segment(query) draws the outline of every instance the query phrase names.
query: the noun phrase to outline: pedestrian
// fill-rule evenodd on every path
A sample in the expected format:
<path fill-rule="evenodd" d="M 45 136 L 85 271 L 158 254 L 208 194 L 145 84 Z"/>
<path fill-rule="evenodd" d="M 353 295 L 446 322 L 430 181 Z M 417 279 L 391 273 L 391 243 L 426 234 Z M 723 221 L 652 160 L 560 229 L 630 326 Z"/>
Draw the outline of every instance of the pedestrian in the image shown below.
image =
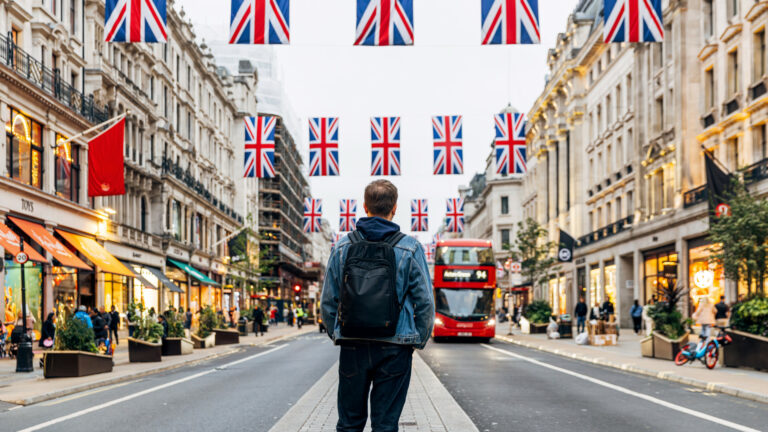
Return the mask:
<path fill-rule="evenodd" d="M 48 315 L 45 321 L 43 322 L 41 330 L 41 334 L 39 342 L 39 347 L 44 348 L 50 348 L 53 346 L 55 335 L 55 328 L 54 315 L 51 311 Z"/>
<path fill-rule="evenodd" d="M 585 327 L 586 319 L 588 311 L 588 307 L 583 296 L 580 296 L 577 305 L 575 306 L 574 313 L 577 319 L 577 335 L 585 331 Z"/>
<path fill-rule="evenodd" d="M 289 307 L 288 312 L 288 322 L 289 326 L 293 327 L 294 323 L 294 319 L 295 315 L 293 309 Z"/>
<path fill-rule="evenodd" d="M 162 315 L 162 314 L 158 316 L 158 322 L 163 328 L 163 339 L 167 338 L 168 337 L 168 333 L 169 325 L 164 315 Z"/>
<path fill-rule="evenodd" d="M 87 314 L 87 309 L 85 305 L 80 305 L 77 312 L 75 313 L 74 318 L 78 319 L 87 325 L 88 328 L 93 328 L 93 324 L 91 319 L 88 313 Z"/>
<path fill-rule="evenodd" d="M 94 333 L 94 340 L 97 346 L 99 346 L 108 339 L 108 329 L 105 320 L 99 312 L 95 307 L 92 312 L 91 317 L 92 326 Z"/>
<path fill-rule="evenodd" d="M 277 308 L 273 307 L 271 308 L 270 309 L 270 324 L 274 325 L 275 327 L 277 324 L 277 320 L 276 309 Z"/>
<path fill-rule="evenodd" d="M 606 299 L 602 306 L 602 314 L 603 318 L 607 321 L 611 321 L 611 318 L 614 314 L 614 306 L 610 299 L 606 298 Z"/>
<path fill-rule="evenodd" d="M 304 311 L 301 305 L 298 305 L 296 309 L 296 315 L 297 325 L 298 329 L 301 329 L 304 319 Z"/>
<path fill-rule="evenodd" d="M 116 309 L 114 305 L 112 305 L 110 314 L 111 318 L 109 326 L 109 335 L 110 339 L 114 341 L 116 345 L 119 345 L 119 338 L 118 333 L 120 321 L 120 314 Z"/>
<path fill-rule="evenodd" d="M 192 320 L 193 316 L 191 310 L 188 309 L 185 313 L 185 318 L 184 323 L 183 325 L 186 330 L 190 330 L 192 325 Z"/>
<path fill-rule="evenodd" d="M 260 307 L 256 307 L 253 312 L 253 317 L 254 321 L 253 325 L 254 333 L 258 336 L 263 336 L 264 332 L 264 327 L 263 323 L 264 319 L 264 312 Z"/>
<path fill-rule="evenodd" d="M 654 295 L 646 306 L 642 309 L 642 320 L 645 326 L 646 336 L 651 336 L 653 329 L 653 320 L 650 315 L 649 311 L 654 305 L 656 296 Z"/>
<path fill-rule="evenodd" d="M 642 327 L 643 307 L 639 304 L 639 300 L 635 299 L 632 307 L 630 311 L 631 316 L 633 321 L 634 330 L 636 334 L 640 334 L 642 331 Z"/>
<path fill-rule="evenodd" d="M 725 303 L 725 296 L 721 295 L 720 300 L 715 306 L 716 312 L 715 318 L 717 327 L 727 327 L 730 315 L 730 310 L 729 306 Z"/>
<path fill-rule="evenodd" d="M 708 296 L 704 296 L 700 298 L 699 303 L 692 317 L 696 322 L 697 324 L 701 326 L 700 338 L 705 339 L 709 338 L 711 329 L 711 326 L 715 324 L 716 308 L 710 301 Z"/>
<path fill-rule="evenodd" d="M 288 323 L 289 307 L 284 307 L 282 313 L 283 318 L 283 322 Z"/>
<path fill-rule="evenodd" d="M 336 345 L 340 345 L 338 397 L 337 395 L 338 431 L 363 431 L 367 421 L 370 394 L 371 428 L 375 431 L 397 431 L 409 386 L 414 348 L 423 349 L 431 335 L 435 314 L 431 280 L 424 252 L 418 241 L 401 233 L 398 225 L 393 223 L 398 195 L 396 187 L 388 180 L 377 180 L 365 187 L 364 206 L 367 217 L 358 220 L 357 230 L 340 241 L 332 251 L 322 292 L 322 315 L 330 336 Z M 393 297 L 398 303 L 398 307 L 391 307 Z"/>
<path fill-rule="evenodd" d="M 593 307 L 590 312 L 589 321 L 598 320 L 602 318 L 601 314 L 602 312 L 599 303 L 596 301 Z"/>

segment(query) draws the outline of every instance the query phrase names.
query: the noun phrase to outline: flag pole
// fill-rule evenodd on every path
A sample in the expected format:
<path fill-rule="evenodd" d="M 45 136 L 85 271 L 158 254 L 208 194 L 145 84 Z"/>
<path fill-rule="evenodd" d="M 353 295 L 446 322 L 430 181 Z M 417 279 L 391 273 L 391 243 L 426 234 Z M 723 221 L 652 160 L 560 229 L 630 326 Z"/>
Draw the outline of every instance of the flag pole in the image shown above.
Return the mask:
<path fill-rule="evenodd" d="M 704 144 L 700 144 L 701 147 L 705 153 L 709 153 L 709 155 L 712 159 L 718 166 L 721 169 L 726 173 L 730 175 L 732 172 L 721 162 L 719 160 L 714 154 L 714 152 L 710 152 L 710 148 L 709 150 Z"/>
<path fill-rule="evenodd" d="M 96 131 L 106 126 L 119 121 L 125 118 L 130 112 L 128 109 L 126 112 L 103 122 L 86 130 L 67 139 L 61 140 L 50 146 L 53 149 L 78 139 L 86 135 Z M 85 147 L 87 148 L 88 144 L 86 142 Z"/>

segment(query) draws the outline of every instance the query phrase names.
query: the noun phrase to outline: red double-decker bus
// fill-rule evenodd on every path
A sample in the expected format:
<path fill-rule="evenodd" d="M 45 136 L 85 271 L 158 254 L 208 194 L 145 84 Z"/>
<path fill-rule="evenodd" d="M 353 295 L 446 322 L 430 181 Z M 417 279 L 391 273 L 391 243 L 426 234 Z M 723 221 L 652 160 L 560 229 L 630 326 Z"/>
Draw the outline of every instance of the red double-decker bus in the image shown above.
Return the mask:
<path fill-rule="evenodd" d="M 439 338 L 456 337 L 480 338 L 488 340 L 495 336 L 494 293 L 496 286 L 496 275 L 491 241 L 482 240 L 451 239 L 439 241 L 436 247 L 434 271 L 434 291 L 436 314 L 433 336 L 435 340 Z"/>

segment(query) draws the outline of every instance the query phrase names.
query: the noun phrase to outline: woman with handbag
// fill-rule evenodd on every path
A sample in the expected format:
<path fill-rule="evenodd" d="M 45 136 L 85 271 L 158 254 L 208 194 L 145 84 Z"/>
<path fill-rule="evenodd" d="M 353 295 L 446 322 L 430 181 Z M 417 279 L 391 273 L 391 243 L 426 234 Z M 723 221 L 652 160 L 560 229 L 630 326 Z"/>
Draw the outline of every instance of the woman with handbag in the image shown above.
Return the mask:
<path fill-rule="evenodd" d="M 41 332 L 41 336 L 39 342 L 39 346 L 43 348 L 52 348 L 55 336 L 55 330 L 54 315 L 51 311 L 48 315 L 46 319 L 42 325 Z"/>

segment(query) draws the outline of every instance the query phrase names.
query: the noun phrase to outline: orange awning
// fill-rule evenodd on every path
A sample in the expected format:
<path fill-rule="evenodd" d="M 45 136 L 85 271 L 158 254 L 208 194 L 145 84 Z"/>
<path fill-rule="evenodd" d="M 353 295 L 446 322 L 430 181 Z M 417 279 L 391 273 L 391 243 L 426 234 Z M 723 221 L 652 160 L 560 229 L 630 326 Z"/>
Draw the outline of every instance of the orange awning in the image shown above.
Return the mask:
<path fill-rule="evenodd" d="M 56 229 L 57 233 L 63 237 L 79 251 L 90 259 L 101 271 L 131 277 L 135 277 L 134 273 L 127 268 L 104 248 L 92 238 L 87 237 Z"/>
<path fill-rule="evenodd" d="M 87 270 L 93 270 L 75 255 L 40 224 L 35 223 L 9 216 L 8 218 L 42 247 L 53 255 L 56 260 L 63 266 L 68 267 L 72 267 Z"/>
<path fill-rule="evenodd" d="M 20 250 L 20 239 L 17 234 L 0 221 L 0 244 L 5 250 L 5 252 L 15 256 Z M 31 247 L 25 247 L 25 252 L 28 256 L 30 260 L 43 263 L 47 263 L 47 260 L 34 249 Z"/>

